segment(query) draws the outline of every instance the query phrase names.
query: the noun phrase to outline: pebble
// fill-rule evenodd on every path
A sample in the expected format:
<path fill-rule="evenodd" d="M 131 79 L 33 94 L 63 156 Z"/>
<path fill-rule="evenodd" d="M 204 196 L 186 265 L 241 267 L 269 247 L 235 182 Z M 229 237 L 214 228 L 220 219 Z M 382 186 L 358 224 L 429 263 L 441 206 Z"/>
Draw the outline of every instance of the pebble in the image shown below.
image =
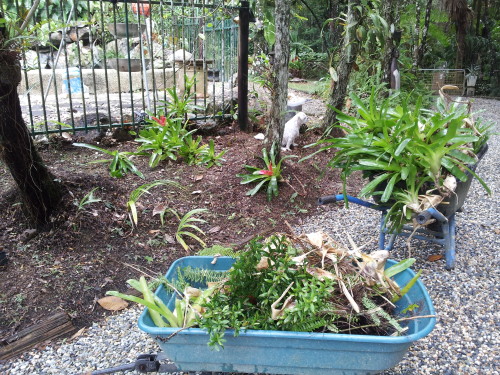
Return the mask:
<path fill-rule="evenodd" d="M 454 271 L 445 271 L 444 259 L 433 262 L 427 261 L 428 255 L 442 253 L 440 246 L 413 240 L 411 254 L 417 260 L 413 268 L 423 270 L 422 279 L 433 301 L 438 318 L 435 328 L 428 336 L 414 343 L 400 363 L 394 368 L 382 373 L 386 375 L 409 374 L 414 375 L 440 374 L 453 375 L 468 374 L 499 375 L 500 339 L 499 289 L 500 281 L 499 253 L 500 247 L 500 136 L 493 136 L 489 142 L 489 150 L 476 171 L 495 193 L 488 197 L 478 182 L 474 181 L 461 213 L 456 213 L 457 233 L 456 237 L 457 261 Z M 81 336 L 73 341 L 53 343 L 41 350 L 34 349 L 7 363 L 0 365 L 0 373 L 7 375 L 79 374 L 131 362 L 141 353 L 157 353 L 158 348 L 152 339 L 137 328 L 136 322 L 142 309 L 136 306 L 100 322 L 95 323 Z M 377 243 L 379 215 L 374 211 L 351 204 L 349 209 L 334 210 L 328 207 L 317 207 L 317 214 L 309 218 L 297 231 L 305 233 L 322 229 L 339 238 L 344 238 L 347 230 L 359 245 L 369 241 L 375 248 Z M 492 99 L 475 99 L 474 110 L 483 110 L 481 117 L 496 124 L 496 132 L 500 133 L 500 102 Z M 398 240 L 390 256 L 396 260 L 409 257 L 409 251 L 404 241 Z"/>

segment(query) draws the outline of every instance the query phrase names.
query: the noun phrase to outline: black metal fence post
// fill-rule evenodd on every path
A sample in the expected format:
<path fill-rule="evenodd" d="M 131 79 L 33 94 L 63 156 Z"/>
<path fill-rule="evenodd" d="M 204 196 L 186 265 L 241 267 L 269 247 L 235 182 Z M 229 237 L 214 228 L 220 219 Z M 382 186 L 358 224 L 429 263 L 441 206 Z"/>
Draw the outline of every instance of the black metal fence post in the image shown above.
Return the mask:
<path fill-rule="evenodd" d="M 249 2 L 247 1 L 241 1 L 239 11 L 239 25 L 238 68 L 238 121 L 240 130 L 248 132 L 252 130 L 250 127 L 248 120 L 248 50 L 249 28 L 250 15 Z"/>

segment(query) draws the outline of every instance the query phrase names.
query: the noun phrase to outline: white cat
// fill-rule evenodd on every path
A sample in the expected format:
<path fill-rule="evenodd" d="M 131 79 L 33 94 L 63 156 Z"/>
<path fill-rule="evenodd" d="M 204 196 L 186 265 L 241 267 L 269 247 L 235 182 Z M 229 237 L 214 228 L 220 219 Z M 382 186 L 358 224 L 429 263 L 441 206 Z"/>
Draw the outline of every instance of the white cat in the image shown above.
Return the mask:
<path fill-rule="evenodd" d="M 282 141 L 282 151 L 289 151 L 291 145 L 298 146 L 294 142 L 299 135 L 300 126 L 306 123 L 308 119 L 307 115 L 303 112 L 299 112 L 285 124 L 283 136 Z"/>

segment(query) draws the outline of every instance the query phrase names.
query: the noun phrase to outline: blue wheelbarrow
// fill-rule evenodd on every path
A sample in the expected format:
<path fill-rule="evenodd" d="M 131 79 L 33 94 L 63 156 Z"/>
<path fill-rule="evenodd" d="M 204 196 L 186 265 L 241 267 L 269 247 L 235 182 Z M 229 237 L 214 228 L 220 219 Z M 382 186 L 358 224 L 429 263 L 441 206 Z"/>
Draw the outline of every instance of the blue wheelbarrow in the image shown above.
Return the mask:
<path fill-rule="evenodd" d="M 435 208 L 431 208 L 422 212 L 415 217 L 417 224 L 422 225 L 426 224 L 431 218 L 435 219 L 435 223 L 428 227 L 423 227 L 416 230 L 411 226 L 407 225 L 398 233 L 389 233 L 388 229 L 384 225 L 388 208 L 378 204 L 365 201 L 358 198 L 341 194 L 325 196 L 318 199 L 318 204 L 322 205 L 342 201 L 346 198 L 349 202 L 380 211 L 381 213 L 379 244 L 380 249 L 392 250 L 395 241 L 397 236 L 410 237 L 438 244 L 444 247 L 446 264 L 445 269 L 450 270 L 454 269 L 456 258 L 456 251 L 455 242 L 456 226 L 455 213 L 461 211 L 466 197 L 472 182 L 472 175 L 466 171 L 468 177 L 466 181 L 458 181 L 455 194 L 445 200 Z M 474 171 L 488 149 L 488 145 L 484 145 L 478 153 L 478 163 L 468 167 Z M 386 238 L 388 234 L 389 239 Z"/>

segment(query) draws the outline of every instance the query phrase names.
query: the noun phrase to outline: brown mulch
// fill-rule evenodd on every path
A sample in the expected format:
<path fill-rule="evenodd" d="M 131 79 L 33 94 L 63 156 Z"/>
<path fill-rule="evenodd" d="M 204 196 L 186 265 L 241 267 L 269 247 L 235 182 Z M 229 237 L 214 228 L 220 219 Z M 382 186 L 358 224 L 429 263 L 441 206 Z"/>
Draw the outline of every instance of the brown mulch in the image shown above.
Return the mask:
<path fill-rule="evenodd" d="M 323 153 L 300 163 L 295 159 L 285 160 L 284 182 L 279 184 L 279 196 L 268 203 L 263 191 L 252 197 L 244 195 L 251 187 L 241 184 L 237 174 L 244 172 L 243 165 L 260 165 L 262 143 L 249 134 L 238 132 L 234 127 L 226 130 L 222 136 L 204 137 L 214 139 L 216 150 L 227 150 L 223 164 L 209 169 L 202 166 L 189 166 L 180 162 L 164 162 L 154 169 L 148 168 L 146 157 L 133 159 L 145 176 L 144 181 L 132 174 L 120 179 L 109 177 L 107 164 L 88 164 L 89 161 L 103 158 L 102 154 L 60 142 L 51 145 L 40 150 L 42 157 L 53 173 L 67 187 L 68 192 L 53 216 L 53 221 L 46 231 L 33 232 L 21 209 L 20 201 L 8 170 L 0 163 L 0 251 L 6 252 L 9 260 L 7 266 L 0 269 L 0 339 L 42 320 L 54 312 L 63 310 L 70 314 L 77 326 L 87 326 L 108 314 L 96 301 L 109 290 L 127 290 L 126 279 L 137 278 L 142 274 L 157 275 L 164 273 L 175 259 L 197 252 L 201 247 L 197 242 L 190 240 L 191 249 L 187 252 L 175 241 L 174 236 L 178 223 L 175 217 L 167 214 L 163 227 L 158 215 L 153 215 L 153 209 L 160 203 L 182 214 L 196 208 L 208 209 L 201 217 L 208 222 L 198 225 L 205 233 L 204 239 L 207 244 L 240 245 L 253 236 L 270 231 L 288 231 L 288 225 L 299 225 L 306 216 L 318 214 L 316 201 L 319 196 L 341 191 L 338 172 L 325 167 L 331 155 Z M 159 186 L 142 196 L 138 203 L 139 223 L 137 228 L 132 228 L 126 206 L 131 191 L 145 183 L 160 179 L 169 179 L 180 183 L 182 189 L 171 186 Z M 77 209 L 78 202 L 94 187 L 98 187 L 94 195 L 102 201 Z M 320 134 L 310 131 L 300 137 L 300 146 L 313 143 Z M 124 142 L 110 148 L 133 151 L 138 145 L 133 142 Z M 309 154 L 314 150 L 300 147 L 291 152 L 300 158 Z"/>

